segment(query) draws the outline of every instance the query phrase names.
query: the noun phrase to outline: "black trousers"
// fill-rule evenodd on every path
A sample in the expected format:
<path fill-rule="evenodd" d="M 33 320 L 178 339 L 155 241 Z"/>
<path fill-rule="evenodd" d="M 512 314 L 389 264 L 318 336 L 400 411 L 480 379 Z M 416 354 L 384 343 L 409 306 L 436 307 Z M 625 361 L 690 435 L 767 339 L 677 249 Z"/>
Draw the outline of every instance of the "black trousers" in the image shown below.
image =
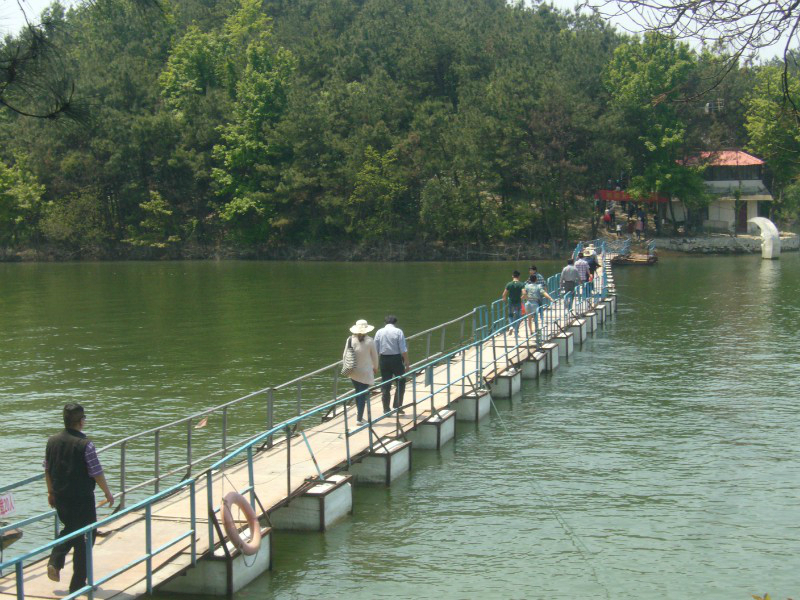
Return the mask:
<path fill-rule="evenodd" d="M 388 412 L 390 408 L 391 379 L 404 374 L 405 372 L 402 355 L 398 354 L 394 355 L 380 355 L 379 362 L 382 380 L 387 383 L 382 383 L 382 400 L 384 412 Z M 394 408 L 402 407 L 406 379 L 402 378 L 396 381 L 396 388 L 394 402 Z"/>
<path fill-rule="evenodd" d="M 64 526 L 58 537 L 62 537 L 93 523 L 96 521 L 96 509 L 93 495 L 78 499 L 70 498 L 67 502 L 56 498 L 56 510 L 59 518 Z M 59 570 L 64 568 L 66 555 L 73 548 L 73 573 L 69 588 L 70 593 L 86 585 L 86 536 L 80 536 L 66 541 L 54 547 L 48 563 L 53 565 Z"/>

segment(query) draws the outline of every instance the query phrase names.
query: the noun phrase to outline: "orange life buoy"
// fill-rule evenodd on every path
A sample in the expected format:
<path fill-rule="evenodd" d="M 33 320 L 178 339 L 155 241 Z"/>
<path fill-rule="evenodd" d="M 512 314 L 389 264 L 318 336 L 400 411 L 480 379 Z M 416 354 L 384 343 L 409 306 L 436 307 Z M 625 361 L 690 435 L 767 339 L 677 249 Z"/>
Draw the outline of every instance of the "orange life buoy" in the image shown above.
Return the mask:
<path fill-rule="evenodd" d="M 253 508 L 242 495 L 234 491 L 225 495 L 220 508 L 224 529 L 227 536 L 236 548 L 240 549 L 244 555 L 255 555 L 259 550 L 261 542 L 261 528 L 256 514 Z M 247 519 L 248 526 L 250 530 L 250 537 L 249 541 L 245 541 L 238 530 L 231 511 L 231 505 L 238 506 Z"/>

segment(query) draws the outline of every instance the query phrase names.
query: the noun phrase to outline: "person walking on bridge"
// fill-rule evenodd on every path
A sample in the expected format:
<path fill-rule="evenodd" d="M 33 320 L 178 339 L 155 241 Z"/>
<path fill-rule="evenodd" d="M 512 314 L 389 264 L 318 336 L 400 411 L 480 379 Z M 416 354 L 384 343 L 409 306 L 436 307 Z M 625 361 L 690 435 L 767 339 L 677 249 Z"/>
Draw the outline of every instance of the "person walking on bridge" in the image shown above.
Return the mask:
<path fill-rule="evenodd" d="M 401 377 L 410 366 L 408 355 L 406 339 L 402 330 L 396 327 L 397 318 L 393 315 L 386 315 L 385 320 L 385 326 L 377 331 L 374 342 L 379 356 L 380 371 L 383 382 L 381 389 L 384 413 L 390 412 L 391 380 L 397 377 L 394 401 L 394 407 L 400 415 L 405 413 L 402 409 L 405 384 L 405 379 Z"/>
<path fill-rule="evenodd" d="M 528 316 L 528 325 L 529 331 L 533 331 L 532 327 L 535 322 L 535 327 L 537 344 L 541 343 L 541 337 L 539 328 L 538 311 L 539 307 L 544 305 L 544 298 L 547 298 L 551 303 L 555 300 L 546 292 L 544 284 L 544 279 L 542 278 L 541 283 L 533 274 L 529 279 L 525 284 L 525 288 L 523 296 L 525 300 L 525 309 Z"/>
<path fill-rule="evenodd" d="M 544 286 L 546 286 L 546 281 L 542 274 L 538 272 L 537 265 L 531 265 L 529 269 L 529 277 L 528 282 L 535 282 L 539 283 Z"/>
<path fill-rule="evenodd" d="M 379 368 L 379 361 L 374 340 L 366 334 L 373 331 L 374 327 L 365 320 L 360 319 L 350 329 L 352 335 L 348 339 L 344 352 L 346 356 L 349 346 L 354 350 L 356 360 L 355 365 L 349 376 L 356 392 L 357 418 L 357 425 L 364 424 L 364 413 L 367 400 L 369 396 L 367 391 L 373 384 Z"/>
<path fill-rule="evenodd" d="M 563 268 L 560 281 L 562 289 L 565 295 L 569 294 L 568 298 L 565 298 L 565 304 L 567 309 L 570 310 L 572 306 L 573 294 L 576 287 L 580 279 L 580 275 L 578 270 L 574 265 L 574 260 L 571 258 L 567 261 L 567 265 Z"/>
<path fill-rule="evenodd" d="M 518 336 L 518 332 L 519 328 L 522 309 L 522 295 L 524 288 L 524 283 L 520 281 L 520 271 L 514 270 L 512 274 L 512 281 L 506 284 L 505 288 L 502 294 L 502 300 L 507 303 L 508 317 L 514 330 L 515 336 Z"/>
<path fill-rule="evenodd" d="M 48 492 L 48 504 L 56 509 L 59 519 L 64 526 L 59 537 L 63 537 L 95 522 L 96 514 L 94 491 L 96 483 L 102 488 L 109 506 L 113 506 L 114 498 L 109 488 L 93 444 L 82 431 L 85 425 L 86 416 L 82 405 L 68 402 L 63 409 L 64 430 L 48 439 L 45 454 L 45 476 Z M 80 536 L 64 542 L 54 547 L 48 562 L 47 574 L 52 581 L 60 581 L 60 571 L 64 568 L 66 555 L 73 548 L 73 573 L 69 588 L 71 594 L 86 585 L 86 537 Z"/>
<path fill-rule="evenodd" d="M 578 270 L 579 276 L 579 283 L 582 284 L 588 281 L 590 272 L 590 267 L 587 261 L 581 252 L 578 258 L 574 263 L 575 268 Z"/>

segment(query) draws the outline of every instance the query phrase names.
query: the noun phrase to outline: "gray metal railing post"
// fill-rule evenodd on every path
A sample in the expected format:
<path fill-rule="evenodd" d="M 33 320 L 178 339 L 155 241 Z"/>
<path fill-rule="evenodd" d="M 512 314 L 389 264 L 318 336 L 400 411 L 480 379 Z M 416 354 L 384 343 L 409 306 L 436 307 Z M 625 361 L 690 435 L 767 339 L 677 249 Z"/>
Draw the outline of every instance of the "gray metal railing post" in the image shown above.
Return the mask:
<path fill-rule="evenodd" d="M 449 405 L 451 397 L 451 383 L 452 385 L 451 376 L 451 361 L 447 360 L 446 368 L 447 386 L 447 402 Z"/>
<path fill-rule="evenodd" d="M 483 343 L 482 341 L 476 346 L 477 354 L 477 362 L 478 372 L 476 376 L 476 389 L 481 384 L 483 376 Z"/>
<path fill-rule="evenodd" d="M 444 352 L 446 336 L 446 327 L 443 327 L 442 329 L 440 345 L 440 352 Z"/>
<path fill-rule="evenodd" d="M 366 402 L 367 418 L 369 425 L 368 430 L 369 444 L 369 448 L 371 452 L 373 448 L 373 434 L 372 421 L 373 423 L 371 412 L 371 398 L 368 397 Z"/>
<path fill-rule="evenodd" d="M 213 480 L 211 471 L 209 470 L 206 476 L 207 493 L 208 515 L 208 524 L 209 550 L 210 554 L 213 554 L 214 548 L 214 528 L 213 523 L 214 517 L 213 494 Z"/>
<path fill-rule="evenodd" d="M 339 376 L 340 372 L 338 366 L 334 366 L 334 372 L 333 395 L 333 399 L 338 398 L 338 390 Z"/>
<path fill-rule="evenodd" d="M 298 382 L 297 387 L 297 404 L 296 408 L 297 410 L 297 414 L 299 417 L 302 413 L 301 405 L 302 393 L 302 382 Z"/>
<path fill-rule="evenodd" d="M 347 401 L 342 401 L 343 410 L 345 433 L 346 458 L 348 467 L 348 469 L 351 465 L 350 448 L 349 438 L 350 438 L 348 417 L 347 410 Z M 369 404 L 369 397 L 367 400 Z"/>
<path fill-rule="evenodd" d="M 123 442 L 120 451 L 120 509 L 124 508 L 126 495 L 126 450 L 127 442 Z"/>
<path fill-rule="evenodd" d="M 228 408 L 227 406 L 223 408 L 222 421 L 222 444 L 223 452 L 227 454 L 227 436 L 228 414 Z"/>
<path fill-rule="evenodd" d="M 287 444 L 287 496 L 291 496 L 292 489 L 291 486 L 291 428 L 287 426 L 285 429 L 286 440 Z"/>
<path fill-rule="evenodd" d="M 187 473 L 190 477 L 192 469 L 192 422 L 190 419 L 187 423 Z"/>
<path fill-rule="evenodd" d="M 465 378 L 466 372 L 465 373 L 466 365 L 465 367 L 466 350 L 462 348 L 461 355 L 461 388 L 462 386 L 461 395 L 463 396 L 465 395 L 466 377 Z"/>
<path fill-rule="evenodd" d="M 190 480 L 190 516 L 192 532 L 191 541 L 191 564 L 194 566 L 197 562 L 197 549 L 196 545 L 197 535 L 196 501 L 196 485 L 194 480 Z"/>
<path fill-rule="evenodd" d="M 412 422 L 414 423 L 414 427 L 416 427 L 418 415 L 417 413 L 416 390 L 416 378 L 417 372 L 413 372 L 411 376 L 412 396 Z"/>
<path fill-rule="evenodd" d="M 159 492 L 160 486 L 160 429 L 155 431 L 154 436 L 154 476 L 155 480 L 154 485 L 154 490 L 156 494 Z"/>
<path fill-rule="evenodd" d="M 252 508 L 255 509 L 255 501 L 254 478 L 253 451 L 251 444 L 247 449 L 248 477 L 250 492 L 250 503 Z"/>
<path fill-rule="evenodd" d="M 274 427 L 274 388 L 269 388 L 267 392 L 267 429 L 270 430 Z M 270 448 L 273 446 L 273 436 L 269 434 L 267 441 L 267 447 Z"/>
<path fill-rule="evenodd" d="M 153 590 L 152 579 L 152 523 L 151 519 L 152 513 L 152 509 L 151 504 L 147 504 L 145 508 L 145 526 L 146 564 L 146 587 L 148 595 L 152 595 Z"/>
<path fill-rule="evenodd" d="M 54 539 L 58 537 L 59 531 L 59 521 L 57 513 L 57 511 L 54 515 Z"/>
<path fill-rule="evenodd" d="M 430 355 L 431 334 L 432 333 L 428 333 L 426 337 L 427 340 L 426 345 L 426 351 L 425 358 L 428 358 Z"/>

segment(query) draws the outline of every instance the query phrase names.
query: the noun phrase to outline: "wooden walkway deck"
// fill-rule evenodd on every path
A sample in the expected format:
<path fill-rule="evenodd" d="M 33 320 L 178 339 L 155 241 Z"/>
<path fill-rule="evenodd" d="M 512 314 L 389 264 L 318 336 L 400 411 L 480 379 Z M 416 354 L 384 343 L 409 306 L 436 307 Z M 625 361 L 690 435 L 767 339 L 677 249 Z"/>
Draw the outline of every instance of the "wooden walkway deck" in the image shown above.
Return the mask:
<path fill-rule="evenodd" d="M 143 511 L 127 515 L 116 521 L 113 528 L 102 532 L 94 547 L 94 570 L 96 580 L 122 567 L 145 552 L 145 517 Z M 254 458 L 255 492 L 262 506 L 269 511 L 287 501 L 287 443 L 278 436 L 274 447 L 257 453 Z M 303 430 L 321 471 L 327 476 L 346 468 L 346 440 L 343 413 Z M 156 548 L 190 530 L 191 495 L 187 488 L 153 506 L 152 548 Z M 488 381 L 531 356 L 536 347 L 525 345 L 504 355 L 517 344 L 513 331 L 501 331 L 483 342 L 483 378 Z M 462 391 L 471 392 L 483 384 L 472 377 L 447 387 L 447 365 L 441 365 L 433 371 L 434 389 L 446 387 L 433 396 L 433 404 L 427 399 L 417 404 L 417 425 L 462 397 Z M 69 556 L 60 583 L 47 579 L 45 556 L 24 569 L 25 598 L 34 599 L 58 598 L 66 595 L 72 568 Z M 136 598 L 146 593 L 145 567 L 143 563 L 115 576 L 95 590 L 94 597 L 119 600 Z M 153 581 L 154 587 L 191 567 L 190 540 L 186 540 L 153 557 Z M 302 490 L 309 480 L 318 477 L 318 471 L 301 434 L 290 438 L 291 489 Z M 213 475 L 213 497 L 217 502 L 228 492 L 249 487 L 248 465 L 245 461 Z M 196 545 L 198 558 L 209 552 L 206 478 L 197 479 L 194 502 L 197 509 Z M 409 407 L 406 414 L 384 419 L 372 425 L 374 433 L 386 440 L 399 438 L 416 426 Z M 462 370 L 475 371 L 478 365 L 477 346 L 474 346 L 450 365 L 451 380 L 461 377 Z M 431 380 L 422 372 L 416 376 L 416 386 L 407 381 L 405 403 L 411 403 L 414 386 L 420 399 L 429 392 Z M 349 438 L 351 456 L 357 457 L 369 451 L 369 431 L 363 430 Z M 17 598 L 15 577 L 13 571 L 0 578 L 0 600 Z M 380 395 L 374 394 L 370 400 L 373 417 L 383 413 Z M 555 312 L 551 310 L 544 316 L 548 323 L 553 323 Z M 348 411 L 349 427 L 354 427 L 354 411 Z"/>

